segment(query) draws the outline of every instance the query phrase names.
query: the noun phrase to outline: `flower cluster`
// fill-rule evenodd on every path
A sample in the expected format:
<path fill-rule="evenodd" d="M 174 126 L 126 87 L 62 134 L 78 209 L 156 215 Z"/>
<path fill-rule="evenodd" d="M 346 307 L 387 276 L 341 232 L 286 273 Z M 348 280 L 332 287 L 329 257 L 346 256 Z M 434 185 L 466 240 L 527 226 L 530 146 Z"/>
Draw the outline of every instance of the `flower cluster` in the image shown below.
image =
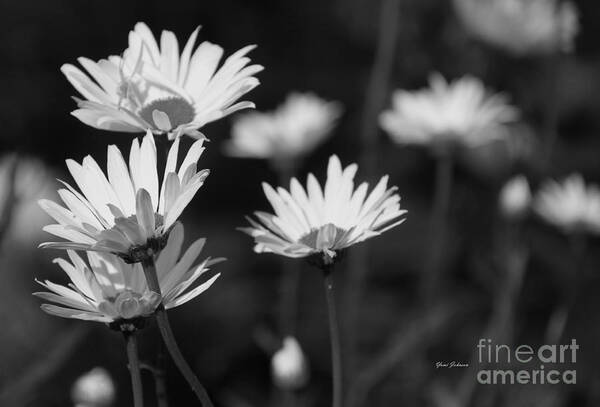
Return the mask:
<path fill-rule="evenodd" d="M 204 150 L 204 138 L 198 131 L 204 124 L 254 104 L 236 101 L 259 83 L 255 76 L 263 67 L 251 64 L 246 54 L 254 47 L 246 47 L 233 54 L 218 68 L 223 49 L 205 41 L 194 50 L 198 29 L 194 31 L 180 53 L 178 41 L 171 31 L 163 31 L 158 42 L 145 24 L 139 22 L 130 33 L 127 49 L 119 55 L 95 62 L 83 57 L 78 59 L 87 74 L 69 63 L 60 69 L 84 99 L 77 98 L 78 108 L 72 114 L 88 125 L 105 130 L 147 133 L 141 140 L 133 139 L 127 161 L 117 146 L 108 145 L 106 170 L 90 155 L 80 162 L 70 159 L 65 162 L 76 186 L 61 181 L 64 187 L 58 190 L 62 205 L 50 199 L 41 199 L 38 204 L 57 222 L 42 229 L 63 240 L 42 243 L 41 247 L 67 250 L 68 259 L 54 260 L 70 278 L 70 285 L 64 286 L 47 281 L 40 282 L 48 291 L 35 294 L 51 304 L 43 304 L 42 310 L 57 316 L 102 322 L 118 327 L 123 322 L 150 317 L 158 310 L 178 306 L 199 295 L 214 282 L 218 274 L 194 287 L 195 283 L 216 261 L 209 258 L 192 267 L 204 244 L 202 239 L 195 242 L 183 254 L 183 225 L 177 220 L 208 177 L 209 169 L 198 170 L 198 162 Z M 290 257 L 305 257 L 318 253 L 329 264 L 340 250 L 380 234 L 402 223 L 404 214 L 395 187 L 387 188 L 388 177 L 383 177 L 369 194 L 367 182 L 354 189 L 355 163 L 343 169 L 336 155 L 330 157 L 325 186 L 322 190 L 314 175 L 309 174 L 306 191 L 293 177 L 290 192 L 263 184 L 264 191 L 276 214 L 256 213 L 257 220 L 249 219 L 252 227 L 242 229 L 255 238 L 256 252 L 271 252 Z M 272 113 L 251 113 L 236 121 L 228 150 L 231 154 L 273 159 L 277 161 L 298 159 L 316 147 L 333 127 L 341 112 L 338 103 L 324 101 L 313 94 L 292 93 L 282 106 Z M 158 155 L 154 137 L 165 137 L 172 140 L 161 177 L 158 168 Z M 180 136 L 184 134 L 197 138 L 180 160 Z M 87 251 L 86 259 L 76 252 Z"/>
<path fill-rule="evenodd" d="M 42 243 L 40 247 L 66 250 L 66 257 L 53 260 L 70 277 L 67 286 L 47 281 L 38 281 L 47 291 L 34 293 L 45 302 L 41 308 L 49 314 L 66 318 L 100 322 L 124 333 L 131 372 L 135 407 L 143 405 L 135 335 L 148 318 L 155 317 L 166 348 L 204 406 L 212 406 L 210 399 L 179 351 L 168 321 L 166 310 L 184 304 L 207 290 L 220 275 L 203 278 L 210 267 L 222 259 L 207 258 L 194 265 L 204 246 L 205 239 L 197 240 L 184 250 L 184 227 L 178 219 L 207 179 L 210 170 L 197 168 L 206 137 L 198 130 L 204 125 L 241 109 L 254 107 L 254 103 L 238 100 L 259 84 L 255 76 L 263 67 L 251 64 L 247 54 L 254 46 L 247 46 L 232 54 L 220 65 L 223 49 L 206 41 L 195 47 L 198 29 L 192 33 L 181 52 L 175 34 L 163 30 L 159 43 L 145 24 L 139 22 L 129 34 L 128 47 L 121 53 L 96 62 L 83 57 L 77 59 L 86 72 L 68 63 L 60 68 L 81 97 L 76 99 L 78 107 L 72 114 L 86 124 L 99 129 L 126 132 L 146 132 L 142 139 L 133 139 L 127 160 L 116 145 L 108 146 L 105 168 L 89 155 L 79 162 L 68 158 L 66 164 L 75 184 L 62 181 L 58 194 L 63 203 L 48 199 L 39 200 L 39 206 L 57 222 L 42 228 L 61 240 Z M 270 252 L 289 257 L 308 257 L 315 254 L 321 267 L 332 265 L 342 250 L 383 233 L 404 221 L 397 188 L 388 186 L 388 176 L 383 177 L 370 192 L 366 181 L 354 189 L 355 163 L 344 168 L 336 155 L 329 159 L 326 183 L 322 189 L 314 175 L 309 173 L 306 190 L 292 177 L 289 191 L 263 184 L 263 189 L 276 214 L 256 212 L 256 219 L 249 219 L 251 227 L 242 229 L 254 238 L 256 252 Z M 232 155 L 271 159 L 277 166 L 301 159 L 323 141 L 341 114 L 339 103 L 325 101 L 312 94 L 292 93 L 282 106 L 272 113 L 252 113 L 237 119 L 227 150 Z M 308 379 L 307 364 L 296 340 L 285 338 L 283 347 L 273 358 L 274 380 L 283 388 L 300 388 Z M 156 136 L 171 141 L 164 167 L 159 170 Z M 180 154 L 182 134 L 196 139 L 184 153 Z"/>

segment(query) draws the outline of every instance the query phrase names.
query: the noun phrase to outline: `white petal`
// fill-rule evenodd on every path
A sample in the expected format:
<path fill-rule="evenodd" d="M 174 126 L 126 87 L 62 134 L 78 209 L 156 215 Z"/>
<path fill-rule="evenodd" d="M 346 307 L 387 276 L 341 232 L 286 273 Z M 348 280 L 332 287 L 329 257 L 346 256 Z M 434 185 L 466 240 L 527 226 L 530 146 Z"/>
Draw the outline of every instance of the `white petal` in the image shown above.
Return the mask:
<path fill-rule="evenodd" d="M 139 224 L 142 229 L 145 233 L 146 238 L 150 238 L 154 235 L 155 225 L 155 218 L 150 195 L 145 189 L 139 189 L 136 198 L 136 216 Z"/>
<path fill-rule="evenodd" d="M 119 199 L 121 209 L 126 216 L 132 216 L 135 212 L 135 193 L 128 169 L 120 150 L 115 145 L 109 145 L 108 150 L 107 170 L 109 180 Z"/>

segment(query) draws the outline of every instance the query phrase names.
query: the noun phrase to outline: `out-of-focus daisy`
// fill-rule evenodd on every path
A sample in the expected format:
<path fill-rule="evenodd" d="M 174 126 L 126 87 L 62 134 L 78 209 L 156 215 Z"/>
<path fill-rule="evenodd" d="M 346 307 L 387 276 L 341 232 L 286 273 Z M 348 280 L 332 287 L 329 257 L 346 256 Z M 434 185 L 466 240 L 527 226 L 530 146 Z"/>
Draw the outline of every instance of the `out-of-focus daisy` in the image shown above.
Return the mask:
<path fill-rule="evenodd" d="M 17 243 L 31 246 L 34 241 L 38 244 L 42 233 L 41 229 L 47 220 L 45 214 L 38 209 L 37 200 L 44 198 L 54 198 L 56 191 L 51 187 L 52 173 L 42 162 L 35 158 L 10 154 L 0 157 L 0 211 L 2 217 L 10 214 L 10 218 L 0 220 L 10 243 Z M 15 166 L 13 175 L 13 166 Z"/>
<path fill-rule="evenodd" d="M 108 407 L 112 405 L 115 399 L 116 392 L 114 382 L 106 369 L 100 367 L 96 367 L 78 378 L 73 385 L 71 391 L 72 399 L 76 407 Z"/>
<path fill-rule="evenodd" d="M 167 134 L 170 139 L 185 134 L 197 138 L 203 137 L 198 129 L 207 123 L 221 118 L 241 109 L 254 107 L 253 103 L 246 101 L 237 101 L 260 83 L 253 75 L 263 70 L 261 65 L 249 65 L 250 59 L 245 55 L 255 47 L 246 46 L 228 57 L 219 68 L 219 63 L 224 51 L 220 46 L 204 41 L 193 51 L 199 28 L 194 31 L 180 53 L 179 44 L 174 34 L 169 31 L 162 31 L 159 45 L 149 28 L 143 23 L 138 23 L 129 35 L 129 46 L 122 56 L 114 56 L 95 62 L 82 56 L 78 60 L 88 74 L 71 64 L 62 65 L 61 70 L 84 99 L 75 98 L 79 108 L 71 113 L 86 124 L 99 129 L 128 132 L 141 132 L 149 129 L 156 134 Z"/>
<path fill-rule="evenodd" d="M 582 231 L 600 233 L 600 189 L 595 185 L 586 186 L 580 174 L 572 174 L 561 183 L 551 180 L 547 181 L 543 184 L 534 201 L 534 210 L 549 223 L 554 225 L 567 233 Z"/>
<path fill-rule="evenodd" d="M 269 159 L 275 163 L 287 162 L 303 157 L 314 149 L 325 139 L 342 111 L 337 102 L 328 102 L 311 93 L 292 93 L 287 98 L 284 104 L 278 107 L 275 111 L 266 113 L 254 112 L 238 117 L 233 125 L 232 138 L 226 146 L 227 153 L 233 156 Z"/>
<path fill-rule="evenodd" d="M 108 253 L 87 252 L 89 266 L 75 251 L 67 250 L 69 261 L 60 258 L 54 260 L 67 274 L 71 281 L 68 286 L 58 285 L 49 281 L 39 282 L 51 292 L 39 292 L 34 294 L 42 299 L 59 305 L 43 304 L 41 309 L 50 314 L 61 317 L 109 323 L 149 316 L 162 301 L 166 309 L 177 307 L 196 297 L 210 287 L 219 274 L 190 290 L 191 285 L 218 260 L 205 259 L 198 266 L 192 266 L 200 254 L 206 239 L 196 240 L 180 258 L 184 234 L 183 226 L 178 222 L 169 237 L 167 244 L 156 259 L 156 268 L 162 296 L 148 288 L 141 263 L 126 264 L 120 257 Z"/>
<path fill-rule="evenodd" d="M 273 380 L 278 387 L 285 390 L 298 390 L 307 384 L 309 378 L 308 369 L 308 364 L 300 346 L 297 340 L 293 337 L 286 337 L 283 341 L 283 345 L 273 356 L 271 362 L 271 369 Z"/>
<path fill-rule="evenodd" d="M 457 15 L 468 31 L 474 36 L 486 42 L 517 55 L 540 54 L 572 50 L 574 39 L 579 29 L 577 9 L 572 1 L 550 0 L 453 0 Z"/>
<path fill-rule="evenodd" d="M 305 257 L 315 254 L 322 254 L 324 263 L 328 264 L 333 261 L 337 251 L 378 235 L 402 223 L 401 217 L 407 212 L 400 209 L 400 196 L 396 193 L 397 187 L 387 188 L 388 177 L 384 176 L 368 195 L 368 183 L 362 183 L 355 191 L 353 179 L 358 168 L 355 163 L 343 169 L 338 157 L 334 155 L 329 160 L 326 185 L 323 191 L 313 174 L 308 175 L 306 192 L 296 178 L 292 178 L 289 192 L 282 187 L 275 189 L 263 182 L 263 189 L 276 214 L 255 211 L 256 221 L 248 217 L 251 227 L 241 229 L 255 238 L 255 252 L 270 252 L 293 258 Z"/>
<path fill-rule="evenodd" d="M 67 166 L 81 192 L 64 183 L 66 189 L 60 189 L 58 193 L 66 207 L 49 200 L 40 200 L 40 206 L 59 223 L 44 227 L 45 231 L 69 241 L 43 243 L 41 247 L 91 250 L 115 253 L 131 261 L 141 261 L 136 257 L 146 255 L 146 248 L 157 250 L 164 244 L 169 231 L 209 174 L 208 170 L 197 171 L 197 162 L 204 149 L 202 140 L 195 141 L 177 170 L 179 139 L 175 140 L 169 151 L 162 183 L 160 187 L 157 170 L 157 154 L 153 135 L 149 132 L 139 144 L 137 138 L 133 141 L 127 166 L 119 149 L 113 145 L 108 147 L 107 178 L 93 158 L 87 155 L 81 165 L 73 160 L 67 160 Z"/>
<path fill-rule="evenodd" d="M 502 138 L 506 131 L 501 131 L 503 125 L 516 119 L 518 115 L 517 109 L 509 105 L 505 96 L 501 94 L 491 94 L 487 92 L 482 82 L 476 78 L 467 76 L 449 83 L 440 74 L 433 74 L 430 78 L 430 88 L 413 92 L 402 90 L 395 91 L 392 100 L 392 108 L 380 114 L 380 125 L 392 138 L 395 142 L 402 144 L 412 144 L 429 145 L 433 147 L 461 144 L 469 146 L 478 146 Z"/>
<path fill-rule="evenodd" d="M 509 180 L 503 187 L 500 193 L 500 209 L 505 216 L 509 218 L 514 218 L 523 215 L 528 209 L 531 202 L 531 193 L 529 185 L 526 178 L 522 175 L 519 175 Z"/>

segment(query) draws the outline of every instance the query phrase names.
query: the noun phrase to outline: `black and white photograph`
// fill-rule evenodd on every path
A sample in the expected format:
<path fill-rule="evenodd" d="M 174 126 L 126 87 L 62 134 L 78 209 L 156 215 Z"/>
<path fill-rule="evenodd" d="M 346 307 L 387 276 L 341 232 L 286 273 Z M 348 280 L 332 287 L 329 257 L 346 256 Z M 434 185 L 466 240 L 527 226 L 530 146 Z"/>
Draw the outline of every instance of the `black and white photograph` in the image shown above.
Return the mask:
<path fill-rule="evenodd" d="M 6 0 L 0 2 L 0 272 L 0 407 L 600 407 L 600 41 L 600 4 L 592 0 L 224 0 L 220 1 Z"/>

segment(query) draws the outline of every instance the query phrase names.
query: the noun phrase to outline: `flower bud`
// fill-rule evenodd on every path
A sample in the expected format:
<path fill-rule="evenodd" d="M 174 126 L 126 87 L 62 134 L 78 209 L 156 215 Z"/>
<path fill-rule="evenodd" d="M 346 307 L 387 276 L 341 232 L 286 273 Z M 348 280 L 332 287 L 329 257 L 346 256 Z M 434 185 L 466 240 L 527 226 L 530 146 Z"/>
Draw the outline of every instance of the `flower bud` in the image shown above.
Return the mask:
<path fill-rule="evenodd" d="M 273 380 L 278 387 L 285 390 L 296 390 L 301 388 L 307 384 L 309 376 L 307 363 L 299 344 L 295 338 L 291 337 L 286 337 L 283 341 L 283 346 L 274 355 L 271 362 Z"/>
<path fill-rule="evenodd" d="M 73 385 L 71 393 L 72 399 L 76 407 L 107 407 L 112 405 L 115 398 L 115 386 L 109 374 L 104 368 L 97 367 L 78 378 Z"/>
<path fill-rule="evenodd" d="M 529 185 L 526 179 L 522 174 L 511 179 L 505 184 L 500 193 L 500 209 L 505 216 L 509 218 L 521 217 L 528 209 L 531 202 L 531 193 Z"/>

